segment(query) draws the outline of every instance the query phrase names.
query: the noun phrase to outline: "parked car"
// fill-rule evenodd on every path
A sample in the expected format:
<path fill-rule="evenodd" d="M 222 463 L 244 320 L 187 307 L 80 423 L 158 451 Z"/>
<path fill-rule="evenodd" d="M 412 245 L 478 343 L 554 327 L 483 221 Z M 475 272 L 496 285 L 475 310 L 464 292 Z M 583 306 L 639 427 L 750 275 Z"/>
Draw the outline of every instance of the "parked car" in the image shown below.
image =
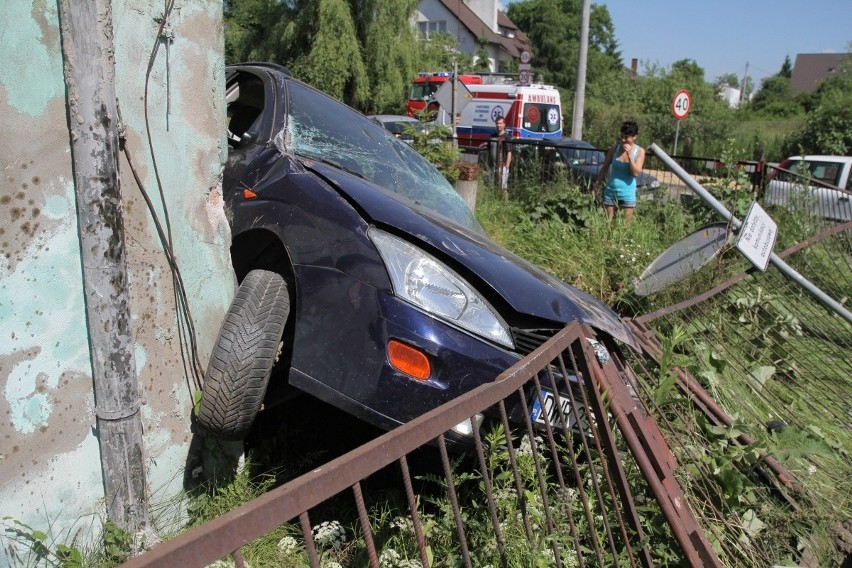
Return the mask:
<path fill-rule="evenodd" d="M 491 241 L 457 192 L 436 169 L 410 147 L 361 114 L 292 77 L 285 68 L 266 64 L 228 65 L 226 75 L 230 149 L 223 180 L 226 213 L 232 229 L 231 255 L 239 289 L 222 325 L 205 377 L 196 426 L 202 434 L 223 439 L 244 438 L 263 403 L 268 410 L 284 392 L 294 389 L 315 396 L 380 428 L 391 429 L 493 379 L 567 324 L 578 320 L 597 330 L 600 343 L 611 345 L 613 338 L 635 346 L 631 333 L 615 313 L 591 296 L 564 283 Z M 528 412 L 542 424 L 556 416 L 551 392 L 544 412 L 535 397 L 517 401 L 510 414 L 518 421 Z"/>
<path fill-rule="evenodd" d="M 411 133 L 411 129 L 421 132 L 425 132 L 426 128 L 425 124 L 419 120 L 405 115 L 392 115 L 383 114 L 379 115 L 369 115 L 368 118 L 375 121 L 390 132 L 395 136 L 408 143 L 412 143 L 413 139 Z"/>
<path fill-rule="evenodd" d="M 517 142 L 513 143 L 513 167 L 516 171 L 524 169 L 536 168 L 540 171 L 542 179 L 550 181 L 566 176 L 587 190 L 590 190 L 606 157 L 606 153 L 586 141 L 567 137 L 563 137 L 555 141 L 538 141 L 531 143 Z M 654 176 L 642 172 L 637 178 L 637 189 L 655 189 L 659 187 L 659 182 Z M 485 164 L 493 163 L 491 144 L 480 149 L 480 162 Z"/>
<path fill-rule="evenodd" d="M 848 221 L 852 219 L 852 156 L 807 155 L 790 157 L 782 162 L 771 172 L 766 189 L 764 201 L 765 205 L 786 207 L 790 209 L 806 211 L 814 215 L 835 221 Z"/>

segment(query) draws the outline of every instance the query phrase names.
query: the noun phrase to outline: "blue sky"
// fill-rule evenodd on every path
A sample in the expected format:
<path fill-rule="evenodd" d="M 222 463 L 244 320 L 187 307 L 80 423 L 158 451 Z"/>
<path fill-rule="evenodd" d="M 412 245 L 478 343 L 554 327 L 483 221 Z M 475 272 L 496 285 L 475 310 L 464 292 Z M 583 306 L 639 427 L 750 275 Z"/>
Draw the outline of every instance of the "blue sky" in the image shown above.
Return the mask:
<path fill-rule="evenodd" d="M 847 53 L 852 36 L 852 0 L 710 0 L 593 0 L 593 4 L 606 5 L 613 21 L 624 64 L 629 66 L 632 58 L 639 59 L 639 72 L 643 74 L 646 63 L 669 67 L 673 62 L 686 58 L 695 60 L 705 71 L 705 80 L 712 82 L 721 74 L 734 73 L 742 80 L 748 62 L 748 74 L 759 88 L 761 78 L 778 73 L 787 54 L 793 64 L 797 53 Z M 518 0 L 502 0 L 504 4 Z"/>

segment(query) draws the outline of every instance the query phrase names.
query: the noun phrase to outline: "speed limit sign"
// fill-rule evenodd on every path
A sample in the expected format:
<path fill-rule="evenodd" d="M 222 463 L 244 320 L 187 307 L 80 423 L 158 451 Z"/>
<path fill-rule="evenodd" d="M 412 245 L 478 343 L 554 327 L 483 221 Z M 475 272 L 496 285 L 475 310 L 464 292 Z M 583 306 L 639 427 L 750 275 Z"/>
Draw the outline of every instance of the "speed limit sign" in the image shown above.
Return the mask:
<path fill-rule="evenodd" d="M 688 91 L 683 89 L 676 93 L 672 101 L 672 111 L 673 115 L 676 119 L 681 120 L 687 117 L 691 109 L 692 104 L 690 95 Z"/>

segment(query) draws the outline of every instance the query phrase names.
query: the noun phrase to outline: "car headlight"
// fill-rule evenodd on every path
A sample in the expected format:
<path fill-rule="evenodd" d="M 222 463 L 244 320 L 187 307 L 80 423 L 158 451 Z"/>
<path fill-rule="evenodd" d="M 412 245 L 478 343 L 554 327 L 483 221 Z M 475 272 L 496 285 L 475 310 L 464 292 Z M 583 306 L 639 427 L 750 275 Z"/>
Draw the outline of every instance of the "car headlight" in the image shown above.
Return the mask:
<path fill-rule="evenodd" d="M 370 228 L 369 235 L 379 252 L 389 273 L 394 292 L 399 297 L 437 317 L 477 335 L 510 348 L 514 347 L 507 325 L 485 299 L 470 286 L 465 280 L 444 264 L 429 254 L 405 241 L 378 229 Z"/>

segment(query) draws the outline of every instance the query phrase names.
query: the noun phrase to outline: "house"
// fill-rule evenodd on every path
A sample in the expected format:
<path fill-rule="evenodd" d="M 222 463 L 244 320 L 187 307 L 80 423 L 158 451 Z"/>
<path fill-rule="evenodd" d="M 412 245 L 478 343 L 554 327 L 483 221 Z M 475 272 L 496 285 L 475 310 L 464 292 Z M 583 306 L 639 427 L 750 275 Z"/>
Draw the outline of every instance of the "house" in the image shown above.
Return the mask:
<path fill-rule="evenodd" d="M 821 82 L 831 77 L 838 75 L 842 66 L 852 64 L 849 60 L 851 55 L 847 53 L 820 53 L 816 54 L 797 54 L 792 73 L 791 88 L 794 95 L 806 92 L 812 92 L 816 90 Z"/>
<path fill-rule="evenodd" d="M 522 50 L 531 48 L 528 39 L 506 15 L 500 8 L 498 0 L 421 0 L 415 15 L 416 28 L 421 38 L 428 40 L 431 34 L 445 32 L 456 36 L 459 50 L 463 54 L 475 56 L 480 47 L 480 41 L 485 40 L 489 59 L 490 70 L 495 73 L 506 72 L 514 68 L 509 62 L 517 61 Z"/>

